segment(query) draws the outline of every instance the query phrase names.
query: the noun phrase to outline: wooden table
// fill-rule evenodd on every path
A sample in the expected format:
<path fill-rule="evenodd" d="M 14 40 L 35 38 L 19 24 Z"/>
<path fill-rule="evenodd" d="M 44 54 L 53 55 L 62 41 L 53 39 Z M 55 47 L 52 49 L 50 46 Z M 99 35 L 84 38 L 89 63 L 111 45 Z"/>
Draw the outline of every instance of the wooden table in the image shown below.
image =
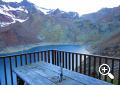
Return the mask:
<path fill-rule="evenodd" d="M 12 71 L 14 72 L 18 75 L 17 76 L 29 85 L 114 85 L 109 83 L 93 78 L 88 76 L 75 72 L 65 69 L 63 69 L 63 81 L 61 82 L 59 82 L 60 68 L 60 67 L 47 63 L 41 62 L 37 63 L 32 64 L 19 67 L 16 68 Z"/>

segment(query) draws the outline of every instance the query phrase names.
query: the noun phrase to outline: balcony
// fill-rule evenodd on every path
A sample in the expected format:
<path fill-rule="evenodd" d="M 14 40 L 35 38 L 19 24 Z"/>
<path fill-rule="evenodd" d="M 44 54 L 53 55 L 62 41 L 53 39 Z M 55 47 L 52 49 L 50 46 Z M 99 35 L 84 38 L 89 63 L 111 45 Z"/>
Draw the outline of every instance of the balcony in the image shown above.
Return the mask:
<path fill-rule="evenodd" d="M 19 83 L 20 81 L 16 76 L 16 75 L 13 71 L 16 67 L 18 68 L 22 66 L 28 65 L 32 65 L 32 64 L 40 62 L 40 61 L 52 64 L 58 67 L 60 67 L 62 61 L 62 67 L 71 71 L 72 72 L 74 71 L 83 75 L 83 74 L 87 76 L 92 76 L 90 77 L 96 78 L 103 81 L 112 83 L 116 85 L 120 85 L 120 60 L 119 58 L 109 57 L 94 55 L 82 54 L 78 53 L 70 52 L 55 50 L 46 50 L 48 51 L 43 51 L 30 53 L 20 54 L 19 55 L 5 56 L 0 57 L 0 65 L 1 63 L 0 70 L 0 85 L 16 85 L 18 81 Z M 114 80 L 109 78 L 108 76 L 102 76 L 98 71 L 98 67 L 103 63 L 108 64 L 111 68 L 111 72 L 115 77 L 115 79 Z"/>

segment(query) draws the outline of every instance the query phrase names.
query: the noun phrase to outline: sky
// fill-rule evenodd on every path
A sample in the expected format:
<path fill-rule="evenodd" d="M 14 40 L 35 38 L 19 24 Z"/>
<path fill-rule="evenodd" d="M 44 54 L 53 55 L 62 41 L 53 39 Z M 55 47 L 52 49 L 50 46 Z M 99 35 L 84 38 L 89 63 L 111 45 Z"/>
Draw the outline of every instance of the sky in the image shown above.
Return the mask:
<path fill-rule="evenodd" d="M 46 8 L 50 9 L 54 9 L 58 8 L 62 10 L 67 12 L 72 11 L 77 12 L 81 15 L 90 13 L 95 12 L 96 12 L 101 9 L 104 8 L 111 8 L 116 7 L 120 5 L 120 0 L 27 0 L 29 1 L 37 5 L 37 6 Z M 9 2 L 9 1 L 11 2 L 15 1 L 19 2 L 23 0 L 3 0 Z"/>

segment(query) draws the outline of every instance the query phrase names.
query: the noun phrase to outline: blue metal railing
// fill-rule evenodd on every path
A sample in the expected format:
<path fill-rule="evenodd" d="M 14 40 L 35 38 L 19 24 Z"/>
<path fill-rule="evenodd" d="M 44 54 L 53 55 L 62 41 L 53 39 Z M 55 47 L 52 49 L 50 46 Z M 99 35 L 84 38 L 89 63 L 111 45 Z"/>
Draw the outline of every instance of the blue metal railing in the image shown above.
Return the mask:
<path fill-rule="evenodd" d="M 111 57 L 107 57 L 95 55 L 82 54 L 78 53 L 69 52 L 54 50 L 46 50 L 48 51 L 44 51 L 29 53 L 21 54 L 17 55 L 7 56 L 0 57 L 0 85 L 16 85 L 18 81 L 17 80 L 16 76 L 12 71 L 12 69 L 17 67 L 29 64 L 35 63 L 41 61 L 42 61 L 54 64 L 55 65 L 60 66 L 60 64 L 61 60 L 63 64 L 63 68 L 64 68 L 77 72 L 90 76 L 103 80 L 108 82 L 115 83 L 117 84 L 115 85 L 120 85 L 120 59 L 118 58 Z M 110 79 L 106 76 L 100 76 L 102 75 L 97 72 L 98 68 L 102 63 L 109 64 L 109 65 L 111 68 L 111 72 L 115 77 L 115 79 L 114 80 Z"/>

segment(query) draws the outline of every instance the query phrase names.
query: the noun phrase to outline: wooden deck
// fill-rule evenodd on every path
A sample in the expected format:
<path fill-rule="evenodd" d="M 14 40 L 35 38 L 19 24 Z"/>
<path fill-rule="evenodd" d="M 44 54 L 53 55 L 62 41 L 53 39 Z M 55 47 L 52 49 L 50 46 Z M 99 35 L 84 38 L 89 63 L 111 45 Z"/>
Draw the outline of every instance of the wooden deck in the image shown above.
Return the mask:
<path fill-rule="evenodd" d="M 19 67 L 14 69 L 13 72 L 15 72 L 19 78 L 20 77 L 23 81 L 27 82 L 30 85 L 113 85 L 113 84 L 102 81 L 88 76 L 75 72 L 65 69 L 63 69 L 63 81 L 61 82 L 59 82 L 60 68 L 60 67 L 50 64 L 50 63 L 39 62 L 37 63 L 32 64 Z"/>

